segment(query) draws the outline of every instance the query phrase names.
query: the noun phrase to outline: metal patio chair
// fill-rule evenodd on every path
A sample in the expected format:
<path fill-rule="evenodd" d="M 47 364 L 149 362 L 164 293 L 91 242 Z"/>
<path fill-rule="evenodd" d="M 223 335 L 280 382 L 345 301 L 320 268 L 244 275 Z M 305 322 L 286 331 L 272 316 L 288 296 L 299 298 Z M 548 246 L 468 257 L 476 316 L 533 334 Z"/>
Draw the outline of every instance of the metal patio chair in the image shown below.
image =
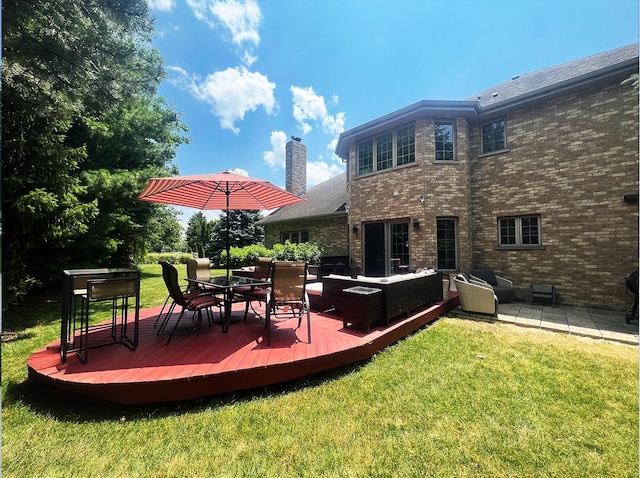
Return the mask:
<path fill-rule="evenodd" d="M 265 326 L 267 330 L 267 345 L 271 347 L 271 318 L 284 319 L 298 318 L 298 329 L 301 325 L 303 316 L 307 317 L 307 331 L 308 343 L 311 343 L 311 330 L 309 300 L 306 290 L 307 262 L 275 261 L 272 266 L 272 274 L 271 289 L 267 292 L 266 303 L 266 315 Z"/>
<path fill-rule="evenodd" d="M 218 307 L 220 315 L 220 319 L 222 322 L 222 307 L 223 301 L 211 293 L 198 293 L 194 296 L 189 292 L 183 292 L 179 286 L 177 269 L 172 265 L 166 262 L 160 262 L 163 270 L 163 278 L 169 294 L 173 302 L 164 318 L 160 327 L 157 333 L 158 336 L 163 333 L 177 304 L 182 308 L 178 318 L 166 343 L 169 343 L 178 326 L 186 310 L 199 314 L 197 315 L 201 318 L 202 309 L 206 309 L 209 325 L 211 325 L 211 307 Z"/>

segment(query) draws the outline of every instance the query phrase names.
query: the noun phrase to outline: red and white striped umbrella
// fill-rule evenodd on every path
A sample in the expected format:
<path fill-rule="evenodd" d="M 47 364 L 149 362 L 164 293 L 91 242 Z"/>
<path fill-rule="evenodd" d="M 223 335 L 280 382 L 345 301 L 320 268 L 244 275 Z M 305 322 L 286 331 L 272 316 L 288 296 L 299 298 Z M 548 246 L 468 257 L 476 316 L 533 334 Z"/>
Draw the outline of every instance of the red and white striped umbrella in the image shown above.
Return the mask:
<path fill-rule="evenodd" d="M 196 208 L 202 210 L 222 210 L 227 211 L 227 236 L 226 241 L 227 263 L 227 277 L 229 273 L 229 210 L 269 210 L 303 201 L 304 199 L 278 187 L 267 181 L 239 175 L 228 171 L 222 173 L 160 178 L 151 178 L 144 190 L 139 194 L 138 199 L 143 201 Z"/>
<path fill-rule="evenodd" d="M 305 200 L 278 187 L 267 181 L 239 175 L 225 170 L 223 173 L 186 176 L 181 176 L 150 179 L 147 185 L 138 197 L 139 200 L 172 205 L 190 207 L 201 210 L 269 210 Z"/>

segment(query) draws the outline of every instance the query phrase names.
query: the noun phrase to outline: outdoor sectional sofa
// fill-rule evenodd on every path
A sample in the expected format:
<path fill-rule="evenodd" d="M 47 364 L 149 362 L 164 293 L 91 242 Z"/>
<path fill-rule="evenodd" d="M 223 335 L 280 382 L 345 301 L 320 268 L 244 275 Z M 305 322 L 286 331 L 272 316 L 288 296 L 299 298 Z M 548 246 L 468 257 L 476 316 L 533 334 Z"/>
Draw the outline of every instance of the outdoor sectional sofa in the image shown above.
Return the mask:
<path fill-rule="evenodd" d="M 398 316 L 405 315 L 414 310 L 422 308 L 442 299 L 443 290 L 442 273 L 433 271 L 396 275 L 388 277 L 373 277 L 359 276 L 355 279 L 348 276 L 332 274 L 322 278 L 322 287 L 321 306 L 324 310 L 333 309 L 342 315 L 344 307 L 344 298 L 342 290 L 357 286 L 380 289 L 382 293 L 382 307 L 383 311 L 382 318 L 385 323 Z"/>

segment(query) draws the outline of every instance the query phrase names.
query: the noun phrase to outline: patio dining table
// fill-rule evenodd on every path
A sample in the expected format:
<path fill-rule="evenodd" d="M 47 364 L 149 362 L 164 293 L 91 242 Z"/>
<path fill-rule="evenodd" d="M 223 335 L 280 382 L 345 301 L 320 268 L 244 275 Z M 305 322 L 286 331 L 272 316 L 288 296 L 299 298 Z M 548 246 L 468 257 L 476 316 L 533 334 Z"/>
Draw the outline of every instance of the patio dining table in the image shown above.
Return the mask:
<path fill-rule="evenodd" d="M 233 276 L 224 276 L 214 276 L 208 279 L 186 279 L 189 283 L 217 289 L 224 297 L 224 319 L 222 323 L 223 332 L 227 334 L 230 323 L 240 321 L 239 317 L 232 321 L 232 306 L 234 302 L 237 302 L 234 288 L 241 286 L 251 288 L 269 286 L 271 282 L 260 279 L 260 280 L 248 277 Z M 243 302 L 248 299 L 242 299 Z"/>

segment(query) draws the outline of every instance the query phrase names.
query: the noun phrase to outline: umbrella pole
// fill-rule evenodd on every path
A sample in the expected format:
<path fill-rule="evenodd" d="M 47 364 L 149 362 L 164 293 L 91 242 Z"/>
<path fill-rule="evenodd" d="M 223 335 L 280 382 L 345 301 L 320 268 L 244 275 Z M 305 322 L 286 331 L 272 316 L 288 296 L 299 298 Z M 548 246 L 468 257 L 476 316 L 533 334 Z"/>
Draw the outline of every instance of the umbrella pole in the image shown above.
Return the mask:
<path fill-rule="evenodd" d="M 226 195 L 226 227 L 227 231 L 226 240 L 226 276 L 228 281 L 229 277 L 230 265 L 230 230 L 229 207 L 229 195 L 230 193 L 229 188 L 229 184 L 227 181 L 227 185 L 225 193 Z"/>

